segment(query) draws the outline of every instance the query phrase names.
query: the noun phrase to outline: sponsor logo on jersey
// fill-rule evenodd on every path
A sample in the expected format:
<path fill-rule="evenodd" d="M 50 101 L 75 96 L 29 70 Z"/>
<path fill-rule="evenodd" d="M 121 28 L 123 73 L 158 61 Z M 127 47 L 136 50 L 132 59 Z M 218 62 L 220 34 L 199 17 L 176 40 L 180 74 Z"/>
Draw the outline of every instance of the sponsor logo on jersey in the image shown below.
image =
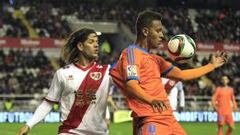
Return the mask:
<path fill-rule="evenodd" d="M 74 92 L 76 96 L 75 102 L 76 106 L 80 106 L 81 107 L 88 104 L 95 104 L 96 102 L 96 95 L 94 91 L 96 90 L 93 90 L 87 89 L 85 93 L 84 94 L 82 90 L 76 91 Z"/>
<path fill-rule="evenodd" d="M 128 65 L 127 68 L 127 76 L 132 76 L 137 77 L 137 69 L 136 65 Z"/>
<path fill-rule="evenodd" d="M 73 75 L 69 75 L 67 79 L 68 80 L 73 80 L 73 78 L 74 80 Z"/>
<path fill-rule="evenodd" d="M 102 73 L 100 72 L 91 72 L 90 75 L 91 78 L 96 81 L 101 79 L 102 75 Z"/>

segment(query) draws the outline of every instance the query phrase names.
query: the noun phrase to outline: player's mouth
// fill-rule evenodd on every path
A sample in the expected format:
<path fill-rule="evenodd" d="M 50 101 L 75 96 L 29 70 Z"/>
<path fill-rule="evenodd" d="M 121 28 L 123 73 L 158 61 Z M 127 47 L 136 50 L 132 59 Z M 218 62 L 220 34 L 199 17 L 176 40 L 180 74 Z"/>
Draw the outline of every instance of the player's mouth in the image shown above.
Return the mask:
<path fill-rule="evenodd" d="M 98 54 L 98 49 L 93 52 L 96 54 Z"/>

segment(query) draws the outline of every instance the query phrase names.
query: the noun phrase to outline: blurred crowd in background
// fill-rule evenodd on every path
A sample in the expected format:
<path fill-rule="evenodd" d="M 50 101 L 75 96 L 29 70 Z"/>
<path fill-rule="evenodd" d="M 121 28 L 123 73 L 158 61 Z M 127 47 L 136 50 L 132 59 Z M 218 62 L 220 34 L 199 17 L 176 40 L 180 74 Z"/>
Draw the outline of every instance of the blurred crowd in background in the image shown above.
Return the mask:
<path fill-rule="evenodd" d="M 41 1 L 35 1 L 23 0 L 19 1 L 15 1 L 14 5 L 7 4 L 3 5 L 0 14 L 0 36 L 21 37 L 29 37 L 30 35 L 34 35 L 34 32 L 41 37 L 65 38 L 71 30 L 69 25 L 66 20 L 67 16 L 81 20 L 88 21 L 113 21 L 122 22 L 128 26 L 134 34 L 134 24 L 138 13 L 145 9 L 149 9 L 157 11 L 163 15 L 162 21 L 165 29 L 165 33 L 167 37 L 181 33 L 186 33 L 191 36 L 197 41 L 222 41 L 239 42 L 240 38 L 240 10 L 232 9 L 193 9 L 182 7 L 175 8 L 171 7 L 143 7 L 145 6 L 139 7 L 135 4 L 120 4 L 116 5 L 111 3 L 107 6 L 104 2 L 82 0 L 80 4 L 74 4 L 73 1 L 60 1 L 53 0 L 49 1 L 45 0 Z M 26 30 L 32 28 L 32 30 Z"/>
<path fill-rule="evenodd" d="M 144 9 L 136 6 L 122 5 L 113 5 L 107 6 L 100 2 L 90 2 L 86 0 L 82 0 L 80 4 L 74 4 L 73 1 L 61 1 L 55 0 L 47 1 L 49 0 L 37 1 L 22 0 L 20 1 L 15 1 L 17 4 L 11 6 L 8 2 L 1 6 L 0 19 L 0 37 L 8 36 L 9 37 L 37 37 L 65 38 L 70 34 L 71 30 L 70 26 L 66 20 L 67 16 L 87 21 L 109 21 L 122 22 L 128 26 L 134 34 L 134 24 L 138 13 Z M 192 37 L 197 41 L 210 41 L 233 42 L 240 43 L 240 10 L 230 9 L 197 9 L 162 7 L 150 7 L 148 8 L 160 12 L 163 16 L 162 20 L 166 36 L 170 37 L 180 33 L 186 33 Z M 48 88 L 55 70 L 51 63 L 51 59 L 46 56 L 42 50 L 40 50 L 35 54 L 33 54 L 31 49 L 23 49 L 9 50 L 7 54 L 1 48 L 0 53 L 0 94 L 24 94 L 41 93 Z M 192 81 L 184 82 L 185 91 L 186 95 L 192 95 L 211 96 L 214 88 L 220 84 L 219 79 L 223 74 L 229 76 L 231 80 L 230 85 L 234 87 L 236 96 L 240 96 L 240 67 L 240 57 L 238 54 L 234 54 L 229 61 L 224 67 L 198 79 Z M 116 52 L 113 50 L 110 52 L 102 52 L 99 62 L 112 64 L 118 56 Z M 209 60 L 208 56 L 200 60 L 196 54 L 191 65 L 183 66 L 183 68 L 200 66 L 206 64 Z"/>
<path fill-rule="evenodd" d="M 27 50 L 21 49 L 23 50 L 17 49 L 19 50 L 9 50 L 9 53 L 7 54 L 2 50 L 0 50 L 0 93 L 3 94 L 25 94 L 42 93 L 44 89 L 48 88 L 52 78 L 54 70 L 49 60 L 50 59 L 45 56 L 44 51 L 40 50 L 34 56 L 31 50 L 32 49 Z"/>

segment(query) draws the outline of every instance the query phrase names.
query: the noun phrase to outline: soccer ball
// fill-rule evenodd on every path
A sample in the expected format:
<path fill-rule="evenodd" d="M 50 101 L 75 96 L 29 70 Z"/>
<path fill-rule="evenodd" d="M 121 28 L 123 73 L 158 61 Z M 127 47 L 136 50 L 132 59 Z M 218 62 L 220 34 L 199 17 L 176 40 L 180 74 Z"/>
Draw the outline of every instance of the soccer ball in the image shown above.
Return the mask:
<path fill-rule="evenodd" d="M 184 63 L 186 62 L 193 57 L 196 51 L 196 45 L 194 41 L 190 36 L 183 34 L 178 34 L 180 35 L 176 35 L 170 39 L 167 46 L 168 48 L 168 53 L 170 58 L 175 62 L 180 63 Z"/>

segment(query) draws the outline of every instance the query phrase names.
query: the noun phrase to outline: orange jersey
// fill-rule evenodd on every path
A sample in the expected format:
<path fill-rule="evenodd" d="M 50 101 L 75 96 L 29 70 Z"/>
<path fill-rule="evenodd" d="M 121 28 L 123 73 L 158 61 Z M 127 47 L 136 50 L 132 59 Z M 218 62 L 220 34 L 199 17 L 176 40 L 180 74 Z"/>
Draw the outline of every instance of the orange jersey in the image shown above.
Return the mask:
<path fill-rule="evenodd" d="M 233 88 L 229 87 L 218 87 L 215 92 L 216 100 L 217 101 L 215 101 L 218 108 L 217 112 L 220 114 L 227 114 L 232 113 L 232 106 L 233 106 L 232 102 L 233 104 L 232 100 L 234 96 Z"/>
<path fill-rule="evenodd" d="M 128 105 L 133 112 L 134 115 L 139 117 L 142 116 L 150 116 L 157 115 L 172 114 L 172 110 L 170 109 L 167 110 L 161 113 L 157 112 L 154 112 L 151 106 L 136 99 L 131 97 L 126 91 L 126 82 L 130 80 L 136 80 L 139 82 L 139 86 L 149 95 L 157 99 L 161 100 L 168 101 L 168 98 L 161 79 L 161 74 L 166 74 L 173 69 L 173 68 L 172 64 L 166 61 L 161 57 L 150 53 L 144 49 L 134 45 L 132 45 L 123 51 L 118 61 L 114 66 L 111 71 L 110 74 L 112 76 L 113 80 L 116 84 L 122 91 L 126 98 Z"/>

